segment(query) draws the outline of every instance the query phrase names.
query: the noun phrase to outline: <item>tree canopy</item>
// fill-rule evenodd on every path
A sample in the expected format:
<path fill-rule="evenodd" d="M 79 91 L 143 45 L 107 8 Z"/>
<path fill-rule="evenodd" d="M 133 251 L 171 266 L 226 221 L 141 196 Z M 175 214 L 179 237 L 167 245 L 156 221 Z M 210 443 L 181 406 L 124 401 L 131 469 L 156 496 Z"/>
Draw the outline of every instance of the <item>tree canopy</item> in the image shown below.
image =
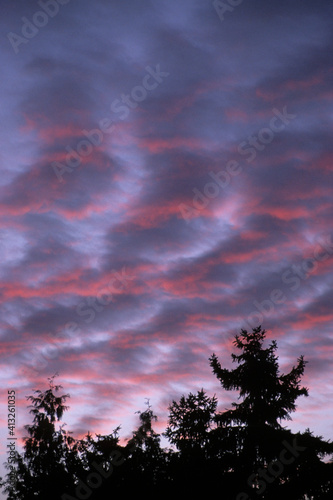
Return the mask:
<path fill-rule="evenodd" d="M 69 408 L 66 404 L 70 394 L 61 394 L 61 385 L 54 384 L 54 377 L 49 378 L 47 390 L 37 390 L 27 397 L 32 418 L 32 424 L 25 426 L 27 433 L 22 454 L 17 453 L 15 459 L 15 482 L 12 474 L 1 480 L 1 486 L 8 495 L 8 500 L 28 500 L 38 498 L 44 500 L 107 499 L 116 494 L 144 494 L 147 499 L 169 494 L 181 497 L 200 492 L 212 495 L 218 490 L 224 498 L 240 500 L 255 499 L 325 500 L 333 497 L 333 444 L 309 431 L 294 433 L 283 425 L 297 409 L 296 402 L 300 396 L 308 396 L 308 389 L 300 384 L 307 363 L 301 355 L 287 374 L 280 373 L 276 341 L 271 341 L 267 346 L 266 333 L 259 325 L 250 332 L 242 330 L 235 338 L 233 343 L 238 352 L 231 354 L 235 369 L 224 368 L 214 352 L 209 359 L 212 371 L 219 381 L 223 391 L 237 391 L 239 396 L 229 409 L 219 412 L 217 395 L 209 396 L 202 387 L 196 394 L 181 395 L 179 401 L 172 401 L 168 408 L 169 418 L 164 434 L 171 446 L 167 448 L 161 448 L 161 436 L 153 429 L 157 418 L 148 400 L 146 410 L 138 412 L 138 426 L 124 445 L 119 442 L 120 425 L 108 435 L 88 434 L 82 439 L 74 438 L 61 422 L 64 414 Z"/>

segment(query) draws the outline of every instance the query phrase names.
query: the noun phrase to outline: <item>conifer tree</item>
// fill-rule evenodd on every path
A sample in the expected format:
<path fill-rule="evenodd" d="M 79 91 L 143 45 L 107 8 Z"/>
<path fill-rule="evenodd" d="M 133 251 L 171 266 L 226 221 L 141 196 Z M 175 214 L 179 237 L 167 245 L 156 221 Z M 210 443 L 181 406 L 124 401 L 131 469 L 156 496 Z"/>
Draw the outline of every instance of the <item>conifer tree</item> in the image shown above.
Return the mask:
<path fill-rule="evenodd" d="M 8 494 L 8 500 L 30 500 L 38 498 L 59 499 L 66 488 L 72 488 L 76 476 L 80 470 L 78 457 L 76 451 L 76 444 L 70 433 L 64 430 L 64 426 L 60 425 L 56 429 L 56 423 L 60 421 L 64 413 L 68 408 L 65 404 L 69 394 L 57 395 L 62 386 L 53 384 L 55 376 L 49 378 L 49 387 L 46 391 L 36 390 L 33 395 L 28 396 L 26 400 L 31 401 L 30 412 L 33 416 L 32 425 L 25 425 L 28 435 L 25 439 L 24 450 L 23 454 L 16 453 L 16 481 L 8 481 L 3 483 L 4 489 Z"/>
<path fill-rule="evenodd" d="M 312 435 L 310 431 L 294 434 L 282 425 L 282 421 L 291 420 L 291 413 L 296 410 L 296 399 L 301 396 L 308 396 L 308 388 L 301 386 L 301 379 L 304 373 L 306 362 L 303 356 L 299 356 L 296 363 L 288 373 L 280 374 L 277 354 L 277 344 L 274 340 L 265 347 L 266 333 L 259 325 L 250 333 L 241 329 L 241 334 L 235 336 L 234 345 L 241 353 L 231 355 L 233 360 L 238 366 L 231 370 L 222 367 L 216 355 L 210 356 L 210 366 L 224 389 L 238 391 L 240 402 L 232 403 L 232 408 L 216 415 L 216 421 L 220 427 L 221 441 L 231 472 L 225 479 L 228 486 L 228 493 L 238 499 L 262 498 L 274 500 L 286 495 L 294 500 L 304 499 L 306 494 L 322 494 L 329 483 L 330 470 L 321 459 L 333 452 L 332 444 Z M 311 471 L 312 465 L 320 476 L 320 480 L 313 476 Z"/>

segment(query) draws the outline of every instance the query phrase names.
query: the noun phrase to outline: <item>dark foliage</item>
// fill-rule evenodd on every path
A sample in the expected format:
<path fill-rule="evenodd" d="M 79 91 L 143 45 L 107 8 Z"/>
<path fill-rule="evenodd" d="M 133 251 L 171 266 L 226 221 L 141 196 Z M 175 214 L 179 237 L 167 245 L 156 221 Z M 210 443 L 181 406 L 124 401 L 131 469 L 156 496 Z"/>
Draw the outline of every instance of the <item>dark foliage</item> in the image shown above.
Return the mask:
<path fill-rule="evenodd" d="M 175 498 L 184 498 L 195 494 L 216 495 L 216 491 L 223 498 L 239 500 L 255 499 L 276 500 L 283 498 L 287 500 L 327 500 L 332 498 L 333 486 L 333 444 L 307 431 L 303 433 L 294 433 L 282 426 L 282 422 L 291 419 L 291 413 L 296 410 L 296 401 L 299 396 L 308 396 L 308 390 L 300 385 L 306 363 L 301 355 L 288 374 L 280 374 L 275 340 L 265 347 L 265 331 L 258 327 L 249 333 L 245 330 L 235 337 L 234 345 L 240 352 L 231 356 L 237 366 L 232 370 L 224 369 L 214 353 L 210 358 L 210 365 L 224 390 L 236 390 L 239 394 L 238 403 L 233 403 L 231 409 L 218 413 L 218 398 L 208 396 L 203 389 L 172 402 L 169 408 L 169 419 L 164 435 L 169 440 L 171 447 L 167 449 L 161 447 L 160 436 L 153 428 L 157 419 L 148 400 L 146 410 L 139 413 L 139 426 L 125 445 L 119 443 L 119 427 L 107 436 L 87 434 L 82 440 L 74 439 L 60 422 L 67 407 L 68 394 L 59 395 L 62 386 L 54 384 L 54 377 L 49 378 L 49 388 L 43 392 L 39 389 L 29 396 L 32 424 L 25 427 L 28 435 L 25 439 L 24 452 L 15 456 L 16 481 L 8 477 L 0 483 L 9 500 L 39 500 L 109 499 L 117 495 L 126 496 L 143 494 L 147 499 L 171 495 Z"/>

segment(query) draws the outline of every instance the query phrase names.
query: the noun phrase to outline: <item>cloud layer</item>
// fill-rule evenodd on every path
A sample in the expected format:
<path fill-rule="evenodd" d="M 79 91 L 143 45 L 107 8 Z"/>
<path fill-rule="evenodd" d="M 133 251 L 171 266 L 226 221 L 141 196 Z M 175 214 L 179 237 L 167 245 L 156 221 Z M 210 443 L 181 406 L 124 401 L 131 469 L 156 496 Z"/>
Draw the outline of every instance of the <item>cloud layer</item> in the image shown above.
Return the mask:
<path fill-rule="evenodd" d="M 332 6 L 328 2 L 246 1 L 226 12 L 222 21 L 212 2 L 163 0 L 138 2 L 59 2 L 57 13 L 42 17 L 40 3 L 3 2 L 1 19 L 2 103 L 3 144 L 0 155 L 1 335 L 1 387 L 18 390 L 19 434 L 29 420 L 25 397 L 32 389 L 45 387 L 47 377 L 58 371 L 65 390 L 71 394 L 71 410 L 66 420 L 77 435 L 95 431 L 109 432 L 121 423 L 126 437 L 136 423 L 135 411 L 143 409 L 145 398 L 149 398 L 164 430 L 168 403 L 181 395 L 204 387 L 210 394 L 216 393 L 223 409 L 233 397 L 221 392 L 207 361 L 214 351 L 228 367 L 234 334 L 262 323 L 270 338 L 278 340 L 281 368 L 287 372 L 302 353 L 309 362 L 303 382 L 310 388 L 310 398 L 300 401 L 293 425 L 298 430 L 308 427 L 327 438 L 333 437 L 332 319 L 332 265 L 333 261 L 332 204 Z M 6 431 L 6 413 L 4 408 L 1 426 Z M 28 22 L 41 25 L 35 34 Z"/>

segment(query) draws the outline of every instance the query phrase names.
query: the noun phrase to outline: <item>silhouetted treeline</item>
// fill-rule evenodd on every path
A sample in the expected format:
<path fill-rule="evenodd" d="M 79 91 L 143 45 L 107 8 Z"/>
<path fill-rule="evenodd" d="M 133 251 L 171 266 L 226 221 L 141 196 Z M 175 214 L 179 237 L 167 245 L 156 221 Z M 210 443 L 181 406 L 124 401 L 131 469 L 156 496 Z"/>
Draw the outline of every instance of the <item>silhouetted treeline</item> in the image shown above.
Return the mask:
<path fill-rule="evenodd" d="M 308 390 L 300 385 L 306 364 L 302 355 L 288 374 L 280 374 L 275 340 L 265 347 L 265 331 L 259 326 L 249 333 L 245 330 L 235 337 L 234 344 L 238 353 L 231 356 L 237 366 L 232 370 L 224 369 L 214 353 L 209 360 L 212 370 L 224 390 L 237 390 L 240 398 L 229 409 L 218 413 L 218 398 L 208 396 L 202 388 L 195 394 L 184 395 L 170 404 L 168 424 L 164 434 L 171 446 L 162 449 L 159 434 L 154 431 L 155 414 L 148 402 L 146 411 L 139 412 L 139 425 L 126 445 L 119 445 L 119 427 L 108 435 L 88 435 L 83 439 L 77 440 L 59 424 L 67 407 L 68 394 L 59 394 L 62 386 L 54 384 L 54 377 L 49 378 L 49 388 L 43 392 L 39 390 L 27 398 L 31 404 L 32 424 L 25 427 L 28 433 L 22 454 L 17 454 L 15 461 L 15 475 L 8 475 L 1 485 L 8 494 L 8 500 L 72 500 L 76 499 L 107 500 L 134 495 L 144 495 L 146 499 L 172 495 L 174 499 L 187 498 L 191 495 L 218 495 L 223 499 L 241 500 L 258 499 L 280 500 L 333 499 L 333 444 L 307 431 L 295 433 L 281 425 L 296 408 L 295 402 L 299 396 L 308 396 Z"/>

